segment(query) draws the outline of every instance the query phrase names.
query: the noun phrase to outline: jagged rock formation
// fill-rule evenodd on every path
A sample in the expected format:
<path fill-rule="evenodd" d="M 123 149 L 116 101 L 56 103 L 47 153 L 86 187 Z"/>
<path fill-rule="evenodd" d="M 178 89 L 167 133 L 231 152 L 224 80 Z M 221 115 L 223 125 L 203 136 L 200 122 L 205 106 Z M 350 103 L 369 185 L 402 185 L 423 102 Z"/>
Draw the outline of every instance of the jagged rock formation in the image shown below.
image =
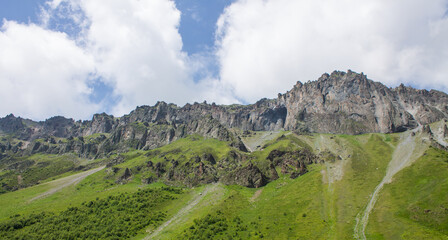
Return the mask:
<path fill-rule="evenodd" d="M 368 80 L 365 75 L 348 71 L 347 73 L 341 72 L 334 72 L 330 75 L 325 73 L 316 81 L 303 84 L 298 82 L 291 91 L 279 96 L 278 101 L 287 107 L 287 115 L 284 128 L 291 130 L 298 130 L 311 132 L 357 134 L 371 132 L 380 132 L 384 133 L 399 132 L 414 128 L 419 124 L 425 124 L 440 120 L 448 116 L 448 95 L 438 91 L 418 90 L 401 85 L 395 89 L 388 88 L 381 83 Z"/>
<path fill-rule="evenodd" d="M 448 118 L 448 94 L 434 90 L 418 90 L 401 85 L 396 88 L 389 88 L 378 82 L 371 81 L 363 74 L 358 74 L 351 71 L 345 72 L 336 71 L 331 74 L 324 74 L 316 81 L 304 83 L 299 82 L 287 93 L 279 95 L 277 99 L 263 99 L 252 105 L 232 105 L 228 106 L 203 103 L 187 104 L 181 107 L 159 101 L 155 106 L 144 106 L 138 107 L 128 115 L 118 118 L 103 113 L 94 115 L 91 121 L 76 121 L 62 117 L 53 117 L 42 122 L 36 122 L 11 115 L 0 119 L 0 134 L 12 136 L 20 141 L 9 141 L 6 137 L 0 143 L 0 159 L 7 151 L 21 154 L 74 152 L 81 156 L 94 158 L 106 155 L 113 151 L 120 152 L 126 151 L 130 148 L 137 149 L 154 149 L 191 134 L 195 134 L 232 142 L 231 145 L 245 151 L 244 143 L 229 129 L 236 128 L 242 130 L 277 130 L 282 129 L 303 132 L 356 134 L 372 132 L 399 132 L 446 118 Z"/>

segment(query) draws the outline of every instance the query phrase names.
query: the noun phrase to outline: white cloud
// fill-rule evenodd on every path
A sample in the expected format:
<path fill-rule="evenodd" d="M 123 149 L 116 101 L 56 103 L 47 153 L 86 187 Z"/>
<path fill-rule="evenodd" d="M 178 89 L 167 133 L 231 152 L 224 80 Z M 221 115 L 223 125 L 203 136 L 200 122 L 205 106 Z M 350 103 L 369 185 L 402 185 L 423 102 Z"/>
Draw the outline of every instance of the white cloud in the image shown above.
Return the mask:
<path fill-rule="evenodd" d="M 405 0 L 389 1 L 385 0 L 365 1 L 347 0 L 337 1 L 327 0 L 305 1 L 275 0 L 239 0 L 228 7 L 217 22 L 217 53 L 221 67 L 220 71 L 221 83 L 232 85 L 237 96 L 251 103 L 263 97 L 275 97 L 276 93 L 288 91 L 296 81 L 314 80 L 325 72 L 350 69 L 368 74 L 369 78 L 393 86 L 403 82 L 418 87 L 432 88 L 448 90 L 448 21 L 445 15 L 448 1 L 444 0 L 425 1 L 413 0 Z"/>
<path fill-rule="evenodd" d="M 73 12 L 77 22 L 88 22 L 82 31 L 83 35 L 77 40 L 86 44 L 86 50 L 94 56 L 97 73 L 105 82 L 113 87 L 115 96 L 120 98 L 118 104 L 112 108 L 112 114 L 121 115 L 127 113 L 137 105 L 152 104 L 160 100 L 182 104 L 194 97 L 195 93 L 188 66 L 186 66 L 187 56 L 182 51 L 182 40 L 178 30 L 180 19 L 180 13 L 176 8 L 173 1 L 161 0 L 142 1 L 138 0 L 123 1 L 119 0 L 102 1 L 98 0 L 71 0 L 69 9 L 81 10 L 84 15 L 85 21 L 79 20 L 79 13 Z M 55 12 L 66 11 L 67 6 L 62 4 L 50 4 Z"/>
<path fill-rule="evenodd" d="M 91 90 L 88 86 L 89 76 L 94 70 L 94 61 L 92 57 L 74 44 L 64 33 L 49 31 L 35 25 L 24 25 L 11 21 L 5 21 L 0 32 L 0 115 L 3 116 L 10 113 L 24 117 L 36 119 L 44 119 L 56 115 L 64 115 L 70 117 L 86 118 L 99 109 L 98 105 L 88 101 Z"/>
<path fill-rule="evenodd" d="M 55 0 L 46 2 L 41 15 L 42 25 L 23 25 L 8 21 L 4 26 L 0 36 L 0 80 L 4 87 L 0 90 L 3 104 L 0 105 L 0 114 L 4 115 L 10 112 L 19 115 L 36 119 L 43 119 L 57 114 L 77 118 L 87 118 L 93 113 L 110 109 L 111 113 L 118 116 L 128 113 L 138 105 L 152 104 L 160 100 L 182 104 L 194 100 L 211 92 L 204 88 L 211 85 L 204 80 L 200 83 L 194 83 L 192 76 L 196 67 L 188 66 L 195 61 L 182 52 L 182 40 L 178 30 L 180 14 L 172 0 L 153 0 L 149 1 L 131 0 L 127 1 L 115 0 L 102 1 L 98 0 Z M 98 104 L 89 101 L 89 95 L 92 90 L 88 86 L 92 78 L 102 81 L 113 89 L 112 99 L 119 99 L 114 106 L 108 106 L 110 99 Z M 4 104 L 8 98 L 16 103 L 11 105 Z M 71 36 L 57 31 L 67 32 Z"/>

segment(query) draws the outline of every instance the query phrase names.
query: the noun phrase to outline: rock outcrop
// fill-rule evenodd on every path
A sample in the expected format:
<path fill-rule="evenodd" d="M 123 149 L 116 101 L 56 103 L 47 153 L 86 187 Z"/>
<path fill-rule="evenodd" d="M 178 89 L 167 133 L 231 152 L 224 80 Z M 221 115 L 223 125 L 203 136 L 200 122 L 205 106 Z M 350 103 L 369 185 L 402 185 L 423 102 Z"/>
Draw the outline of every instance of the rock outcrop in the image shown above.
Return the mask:
<path fill-rule="evenodd" d="M 290 174 L 291 178 L 296 178 L 308 172 L 307 166 L 313 163 L 317 163 L 319 161 L 319 157 L 314 154 L 308 149 L 304 148 L 294 151 L 287 151 L 275 150 L 271 151 L 267 158 L 271 163 L 270 169 L 275 171 L 275 167 L 281 167 L 282 174 Z M 278 178 L 277 172 L 271 174 L 274 179 Z"/>
<path fill-rule="evenodd" d="M 9 115 L 0 119 L 0 134 L 12 136 L 22 142 L 19 147 L 16 142 L 0 141 L 2 154 L 13 150 L 17 153 L 28 154 L 40 152 L 60 154 L 68 152 L 74 152 L 82 156 L 91 158 L 105 156 L 111 152 L 123 152 L 132 149 L 154 149 L 191 134 L 197 134 L 205 137 L 228 141 L 236 148 L 246 152 L 245 146 L 231 129 L 262 131 L 285 129 L 300 132 L 355 134 L 374 132 L 386 133 L 403 131 L 443 119 L 448 117 L 448 95 L 439 91 L 418 90 L 401 85 L 395 88 L 389 88 L 378 82 L 371 81 L 362 73 L 336 71 L 330 74 L 324 74 L 316 81 L 304 83 L 298 82 L 291 90 L 275 99 L 263 99 L 251 105 L 221 105 L 202 103 L 187 104 L 182 107 L 176 105 L 159 102 L 154 106 L 140 106 L 127 115 L 119 118 L 104 113 L 94 115 L 91 121 L 76 121 L 59 116 L 50 118 L 45 121 L 38 122 Z"/>
<path fill-rule="evenodd" d="M 220 180 L 226 184 L 235 184 L 251 188 L 258 188 L 263 186 L 267 184 L 268 183 L 268 179 L 259 168 L 251 163 L 250 162 L 247 166 L 239 168 L 225 176 Z"/>

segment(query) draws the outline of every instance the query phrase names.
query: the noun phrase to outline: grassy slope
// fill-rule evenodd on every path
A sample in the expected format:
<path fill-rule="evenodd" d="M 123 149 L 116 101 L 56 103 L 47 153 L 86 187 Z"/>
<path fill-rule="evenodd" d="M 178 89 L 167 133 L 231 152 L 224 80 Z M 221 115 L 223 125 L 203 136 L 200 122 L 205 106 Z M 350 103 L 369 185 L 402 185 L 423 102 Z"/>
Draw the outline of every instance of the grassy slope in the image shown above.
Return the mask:
<path fill-rule="evenodd" d="M 319 164 L 313 165 L 308 173 L 296 179 L 291 179 L 286 175 L 262 188 L 261 194 L 253 202 L 252 199 L 257 189 L 248 189 L 237 186 L 229 186 L 227 195 L 224 201 L 211 212 L 207 210 L 212 216 L 224 216 L 228 223 L 228 229 L 220 233 L 219 238 L 225 239 L 229 237 L 247 239 L 245 238 L 257 239 L 261 237 L 271 239 L 351 239 L 353 235 L 353 228 L 357 214 L 365 207 L 371 193 L 384 176 L 387 165 L 391 157 L 396 139 L 395 137 L 373 134 L 360 136 L 332 136 L 332 142 L 352 151 L 351 157 L 345 165 L 344 178 L 330 185 L 324 183 L 321 172 L 326 166 Z M 294 147 L 295 145 L 306 146 L 305 141 L 301 141 L 290 135 L 272 144 L 268 144 L 265 150 L 254 154 L 260 159 L 265 158 L 272 149 L 282 149 Z M 234 218 L 240 218 L 246 230 L 236 234 L 237 226 L 231 224 Z M 185 237 L 199 237 L 192 233 L 195 231 L 187 228 Z M 309 142 L 313 142 L 318 136 L 307 136 Z M 212 231 L 209 229 L 199 229 L 203 232 Z M 329 134 L 325 137 L 330 138 Z"/>
<path fill-rule="evenodd" d="M 256 239 L 262 238 L 271 239 L 291 239 L 302 238 L 307 239 L 318 236 L 324 239 L 329 226 L 323 219 L 325 214 L 321 211 L 322 207 L 321 178 L 319 170 L 319 166 L 315 165 L 312 169 L 310 173 L 296 179 L 291 179 L 287 176 L 283 176 L 279 179 L 262 188 L 261 194 L 254 200 L 254 194 L 260 189 L 250 189 L 238 186 L 226 186 L 226 194 L 222 201 L 211 209 L 201 210 L 197 211 L 194 215 L 203 215 L 210 214 L 215 216 L 219 214 L 225 218 L 229 228 L 224 232 L 212 234 L 216 239 L 225 239 L 229 238 L 238 239 L 245 239 L 249 238 Z M 185 234 L 191 232 L 190 228 L 180 227 L 177 232 L 181 235 L 177 238 L 197 238 L 197 235 L 186 236 Z M 205 232 L 210 231 L 213 233 L 213 226 L 210 225 L 212 229 L 200 229 Z M 235 224 L 236 221 L 240 221 L 240 224 Z"/>
<path fill-rule="evenodd" d="M 215 190 L 211 192 L 202 199 L 197 205 L 183 215 L 178 218 L 178 220 L 169 225 L 158 234 L 155 238 L 162 240 L 176 239 L 183 234 L 183 230 L 191 226 L 194 222 L 194 220 L 204 218 L 208 212 L 213 212 L 216 207 L 217 206 L 222 203 L 223 199 L 227 198 L 230 192 L 228 187 L 224 187 L 223 185 L 218 185 Z M 201 193 L 204 188 L 204 186 L 197 188 L 193 189 L 190 193 L 191 197 L 200 193 Z M 182 205 L 176 205 L 177 211 L 184 207 L 189 203 Z M 139 235 L 134 239 L 141 239 Z"/>
<path fill-rule="evenodd" d="M 367 228 L 367 237 L 373 239 L 448 239 L 448 153 L 437 149 L 431 148 L 416 162 L 411 166 L 398 173 L 392 183 L 385 186 L 381 195 L 373 212 L 372 217 Z"/>
<path fill-rule="evenodd" d="M 8 192 L 2 189 L 6 185 L 10 187 L 14 187 L 19 189 L 32 186 L 41 183 L 50 181 L 65 176 L 71 175 L 80 171 L 76 171 L 76 167 L 84 166 L 90 168 L 101 165 L 101 161 L 104 161 L 104 159 L 89 160 L 80 158 L 74 154 L 65 154 L 61 155 L 49 154 L 34 154 L 34 155 L 23 157 L 19 157 L 15 158 L 17 163 L 22 166 L 14 170 L 0 169 L 0 183 L 2 187 L 0 191 Z M 22 164 L 27 162 L 31 164 L 27 166 Z"/>
<path fill-rule="evenodd" d="M 154 163 L 165 161 L 164 157 L 171 159 L 184 160 L 182 161 L 188 160 L 195 156 L 202 155 L 205 153 L 209 153 L 216 157 L 217 159 L 221 159 L 224 155 L 230 151 L 230 147 L 229 147 L 227 142 L 220 141 L 215 139 L 205 139 L 199 136 L 189 136 L 189 137 L 178 140 L 173 143 L 159 148 L 154 150 L 149 151 L 145 151 L 137 150 L 129 152 L 123 155 L 127 157 L 128 161 L 123 163 L 116 166 L 122 168 L 126 167 L 130 168 L 144 164 L 146 161 L 150 160 Z M 165 156 L 160 158 L 160 153 L 165 153 L 161 155 Z M 147 153 L 150 154 L 149 157 L 144 155 Z"/>
<path fill-rule="evenodd" d="M 142 186 L 139 176 L 135 176 L 131 181 L 123 185 L 115 185 L 115 179 L 108 179 L 106 169 L 88 177 L 76 186 L 71 186 L 45 199 L 41 199 L 27 205 L 26 201 L 48 190 L 53 187 L 51 182 L 0 195 L 0 219 L 8 218 L 12 213 L 24 214 L 51 207 L 52 211 L 62 210 L 65 206 L 78 204 L 84 201 L 94 199 L 98 197 L 108 196 L 109 194 L 126 191 L 135 191 Z M 188 158 L 196 154 L 207 152 L 212 153 L 218 157 L 222 157 L 229 149 L 226 143 L 211 139 L 205 140 L 194 136 L 187 139 L 182 139 L 173 144 L 164 147 L 158 150 L 166 153 L 167 157 L 174 158 L 183 155 Z M 149 158 L 145 156 L 146 151 L 133 151 L 122 155 L 124 155 L 127 161 L 116 166 L 123 168 L 127 167 L 131 168 L 137 165 L 144 164 Z M 42 159 L 44 155 L 36 155 L 32 159 Z M 65 173 L 52 179 L 70 175 L 70 173 Z M 164 160 L 162 159 L 151 159 L 155 162 Z M 160 186 L 159 182 L 150 186 Z M 51 155 L 50 158 L 55 158 Z M 47 159 L 49 161 L 54 159 Z"/>
<path fill-rule="evenodd" d="M 335 228 L 331 235 L 333 239 L 349 239 L 353 237 L 353 227 L 356 223 L 355 221 L 357 214 L 361 212 L 368 203 L 371 194 L 384 176 L 389 162 L 392 156 L 393 148 L 385 142 L 382 135 L 373 134 L 361 136 L 344 136 L 343 138 L 351 148 L 353 152 L 344 171 L 344 176 L 341 181 L 334 182 L 334 192 L 329 195 L 335 205 L 331 206 L 335 211 Z"/>
<path fill-rule="evenodd" d="M 11 216 L 19 214 L 25 216 L 34 213 L 39 213 L 43 211 L 57 213 L 65 210 L 69 207 L 75 206 L 79 206 L 84 202 L 92 201 L 96 199 L 105 199 L 111 195 L 115 196 L 121 193 L 132 193 L 141 188 L 158 188 L 165 185 L 160 183 L 156 183 L 149 185 L 141 186 L 140 182 L 134 180 L 126 184 L 120 185 L 111 184 L 111 181 L 103 180 L 106 175 L 104 170 L 88 177 L 76 186 L 70 186 L 46 198 L 41 199 L 28 203 L 27 201 L 33 197 L 48 190 L 52 187 L 51 183 L 39 185 L 13 192 L 0 195 L 0 220 L 7 220 Z M 199 189 L 195 190 L 185 189 L 184 193 L 178 196 L 175 200 L 171 201 L 166 204 L 161 206 L 159 210 L 166 213 L 168 218 L 176 213 L 180 208 L 188 203 L 197 193 Z M 145 236 L 147 232 L 143 231 L 135 238 L 139 239 Z"/>
<path fill-rule="evenodd" d="M 322 175 L 324 171 L 331 171 L 331 165 L 317 164 L 310 166 L 310 172 L 296 179 L 290 179 L 288 174 L 260 189 L 250 189 L 238 186 L 220 186 L 216 192 L 204 198 L 182 221 L 168 227 L 159 235 L 161 239 L 172 239 L 192 236 L 196 224 L 202 220 L 207 221 L 207 214 L 222 220 L 229 226 L 214 238 L 251 239 L 352 239 L 356 216 L 362 211 L 368 202 L 371 193 L 384 176 L 386 169 L 398 140 L 397 135 L 370 134 L 357 136 L 339 136 L 331 135 L 297 136 L 290 134 L 267 143 L 264 150 L 252 153 L 253 161 L 262 168 L 266 165 L 264 160 L 272 149 L 293 149 L 297 147 L 307 147 L 316 150 L 328 145 L 337 154 L 336 148 L 348 152 L 351 157 L 342 159 L 343 167 L 343 178 L 330 184 Z M 444 239 L 447 235 L 448 224 L 446 208 L 448 204 L 448 190 L 447 153 L 439 150 L 431 149 L 419 160 L 396 176 L 394 182 L 385 187 L 371 216 L 367 230 L 367 237 L 377 239 L 417 238 L 421 236 Z M 133 192 L 142 187 L 158 187 L 160 183 L 142 186 L 139 175 L 135 176 L 131 182 L 123 185 L 115 185 L 115 179 L 107 178 L 107 172 L 103 170 L 87 178 L 78 185 L 69 187 L 49 197 L 27 204 L 25 201 L 49 189 L 49 184 L 43 184 L 14 192 L 0 195 L 0 219 L 4 219 L 14 214 L 27 214 L 43 210 L 60 211 L 83 202 L 122 192 Z M 193 136 L 155 150 L 169 158 L 174 159 L 188 159 L 204 152 L 213 154 L 218 161 L 230 151 L 227 143 L 211 139 L 207 140 Z M 145 151 L 136 151 L 125 154 L 126 161 L 117 167 L 130 168 L 143 164 L 149 159 L 155 163 L 164 159 L 147 157 Z M 188 191 L 166 208 L 169 219 L 204 188 L 200 187 Z M 142 238 L 147 234 L 143 232 L 134 239 Z M 206 232 L 212 229 L 201 229 Z M 322 137 L 325 141 L 319 142 Z"/>

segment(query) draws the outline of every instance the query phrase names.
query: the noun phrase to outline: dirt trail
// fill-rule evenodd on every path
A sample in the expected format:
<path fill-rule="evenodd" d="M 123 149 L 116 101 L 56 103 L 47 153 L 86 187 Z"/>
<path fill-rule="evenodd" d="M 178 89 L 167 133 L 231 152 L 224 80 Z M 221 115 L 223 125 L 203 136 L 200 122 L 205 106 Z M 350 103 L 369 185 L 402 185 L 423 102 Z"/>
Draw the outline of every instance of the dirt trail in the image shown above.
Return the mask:
<path fill-rule="evenodd" d="M 260 196 L 263 191 L 263 189 L 260 189 L 256 191 L 252 197 L 251 196 L 250 202 L 255 202 L 259 196 Z"/>
<path fill-rule="evenodd" d="M 86 171 L 81 173 L 75 174 L 71 176 L 66 177 L 49 182 L 46 184 L 54 184 L 57 186 L 29 200 L 28 203 L 30 203 L 35 200 L 47 197 L 71 185 L 75 185 L 79 183 L 81 181 L 88 176 L 97 172 L 105 168 L 105 166 L 104 166 L 97 168 Z"/>
<path fill-rule="evenodd" d="M 403 133 L 401 137 L 402 140 L 396 148 L 393 154 L 392 159 L 389 163 L 386 174 L 382 180 L 377 186 L 374 191 L 368 204 L 363 213 L 358 214 L 356 221 L 356 225 L 354 231 L 354 238 L 366 240 L 365 231 L 367 225 L 370 213 L 374 207 L 377 200 L 380 192 L 384 185 L 390 183 L 392 180 L 394 175 L 406 167 L 410 165 L 423 154 L 426 145 L 420 142 L 418 147 L 416 142 L 422 137 L 417 135 L 413 136 L 413 134 L 420 130 L 420 127 L 417 129 Z"/>
<path fill-rule="evenodd" d="M 178 212 L 170 219 L 160 226 L 149 235 L 144 238 L 144 240 L 154 239 L 158 239 L 156 237 L 167 227 L 171 224 L 174 223 L 178 222 L 196 206 L 203 198 L 205 196 L 210 192 L 210 193 L 216 191 L 218 187 L 217 183 L 210 185 L 206 186 L 206 187 L 202 193 L 198 195 L 188 203 L 188 205 L 183 208 Z"/>

